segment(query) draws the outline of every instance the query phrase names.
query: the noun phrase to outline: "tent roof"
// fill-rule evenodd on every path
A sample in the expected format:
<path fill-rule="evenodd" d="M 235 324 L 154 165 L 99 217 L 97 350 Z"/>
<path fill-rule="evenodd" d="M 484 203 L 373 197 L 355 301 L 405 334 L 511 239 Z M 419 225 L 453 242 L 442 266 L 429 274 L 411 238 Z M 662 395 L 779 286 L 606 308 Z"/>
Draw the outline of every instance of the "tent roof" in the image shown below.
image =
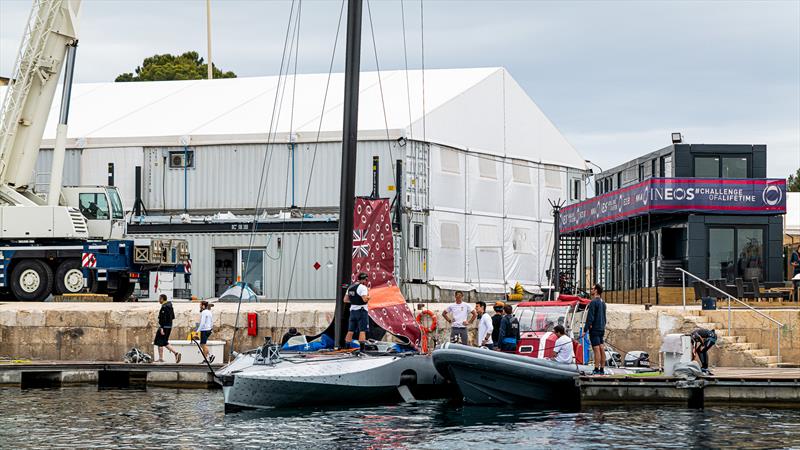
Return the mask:
<path fill-rule="evenodd" d="M 338 73 L 331 76 L 325 112 L 321 115 L 328 74 L 306 74 L 280 79 L 276 76 L 207 80 L 76 84 L 73 89 L 68 138 L 68 147 L 178 146 L 187 141 L 192 145 L 267 142 L 271 131 L 273 142 L 287 142 L 293 133 L 298 142 L 341 141 L 344 75 Z M 360 81 L 359 138 L 369 140 L 407 138 L 437 143 L 479 152 L 585 169 L 583 159 L 503 68 L 428 69 L 424 73 L 425 120 L 423 128 L 423 73 L 419 70 L 383 71 L 379 80 L 377 72 L 362 72 Z M 59 103 L 57 99 L 52 107 L 42 146 L 53 146 Z"/>

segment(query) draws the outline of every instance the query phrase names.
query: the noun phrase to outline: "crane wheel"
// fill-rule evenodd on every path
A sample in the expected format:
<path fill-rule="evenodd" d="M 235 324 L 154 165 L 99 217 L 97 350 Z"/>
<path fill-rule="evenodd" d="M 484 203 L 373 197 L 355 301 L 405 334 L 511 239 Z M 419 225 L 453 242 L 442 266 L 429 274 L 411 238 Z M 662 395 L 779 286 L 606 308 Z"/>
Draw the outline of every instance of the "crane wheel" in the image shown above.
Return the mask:
<path fill-rule="evenodd" d="M 43 301 L 51 294 L 53 283 L 53 273 L 51 268 L 43 262 L 35 259 L 27 259 L 19 262 L 13 267 L 10 285 L 13 296 L 18 300 L 23 301 Z"/>
<path fill-rule="evenodd" d="M 61 262 L 57 267 L 55 273 L 55 277 L 53 291 L 55 295 L 64 294 L 71 294 L 80 293 L 84 288 L 83 274 L 78 260 L 68 259 Z"/>

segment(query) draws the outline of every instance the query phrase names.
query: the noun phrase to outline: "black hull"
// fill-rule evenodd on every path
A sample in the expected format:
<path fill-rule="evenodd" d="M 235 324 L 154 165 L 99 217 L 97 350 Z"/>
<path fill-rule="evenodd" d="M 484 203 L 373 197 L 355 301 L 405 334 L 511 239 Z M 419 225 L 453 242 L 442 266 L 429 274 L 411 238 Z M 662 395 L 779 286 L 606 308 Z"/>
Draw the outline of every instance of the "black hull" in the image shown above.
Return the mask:
<path fill-rule="evenodd" d="M 443 348 L 433 352 L 434 365 L 441 375 L 456 383 L 464 398 L 464 403 L 482 405 L 523 405 L 533 407 L 543 406 L 565 408 L 574 408 L 580 405 L 580 393 L 576 383 L 576 378 L 579 374 L 578 367 L 559 364 L 545 360 L 453 344 L 446 344 Z"/>

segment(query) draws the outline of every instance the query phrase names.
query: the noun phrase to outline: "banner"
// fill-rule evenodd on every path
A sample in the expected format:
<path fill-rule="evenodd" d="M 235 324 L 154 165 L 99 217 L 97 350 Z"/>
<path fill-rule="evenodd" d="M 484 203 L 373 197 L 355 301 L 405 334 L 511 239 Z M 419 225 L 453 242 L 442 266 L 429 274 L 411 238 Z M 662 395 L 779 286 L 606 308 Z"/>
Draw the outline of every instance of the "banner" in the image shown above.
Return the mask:
<path fill-rule="evenodd" d="M 562 234 L 649 213 L 658 214 L 701 212 L 709 214 L 768 215 L 784 214 L 786 210 L 786 181 L 782 179 L 731 179 L 709 178 L 653 178 L 632 186 L 624 188 L 562 208 L 560 216 L 560 227 Z"/>
<path fill-rule="evenodd" d="M 356 198 L 354 213 L 352 265 L 353 266 L 352 281 L 355 282 L 357 275 L 362 272 L 367 274 L 370 300 L 368 304 L 369 314 L 374 322 L 391 334 L 407 338 L 410 344 L 417 348 L 420 344 L 421 331 L 394 278 L 394 251 L 393 234 L 390 216 L 390 205 L 388 199 Z"/>

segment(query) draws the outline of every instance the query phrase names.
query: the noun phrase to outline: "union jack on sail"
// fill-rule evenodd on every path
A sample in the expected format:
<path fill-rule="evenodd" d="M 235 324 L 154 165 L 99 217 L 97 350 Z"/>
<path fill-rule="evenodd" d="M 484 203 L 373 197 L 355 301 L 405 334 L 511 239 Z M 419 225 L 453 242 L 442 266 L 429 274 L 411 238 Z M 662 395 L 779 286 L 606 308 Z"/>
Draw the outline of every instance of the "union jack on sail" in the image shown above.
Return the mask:
<path fill-rule="evenodd" d="M 359 257 L 369 257 L 370 245 L 367 241 L 367 230 L 361 229 L 354 229 L 353 232 L 353 251 L 352 255 L 354 258 Z"/>

